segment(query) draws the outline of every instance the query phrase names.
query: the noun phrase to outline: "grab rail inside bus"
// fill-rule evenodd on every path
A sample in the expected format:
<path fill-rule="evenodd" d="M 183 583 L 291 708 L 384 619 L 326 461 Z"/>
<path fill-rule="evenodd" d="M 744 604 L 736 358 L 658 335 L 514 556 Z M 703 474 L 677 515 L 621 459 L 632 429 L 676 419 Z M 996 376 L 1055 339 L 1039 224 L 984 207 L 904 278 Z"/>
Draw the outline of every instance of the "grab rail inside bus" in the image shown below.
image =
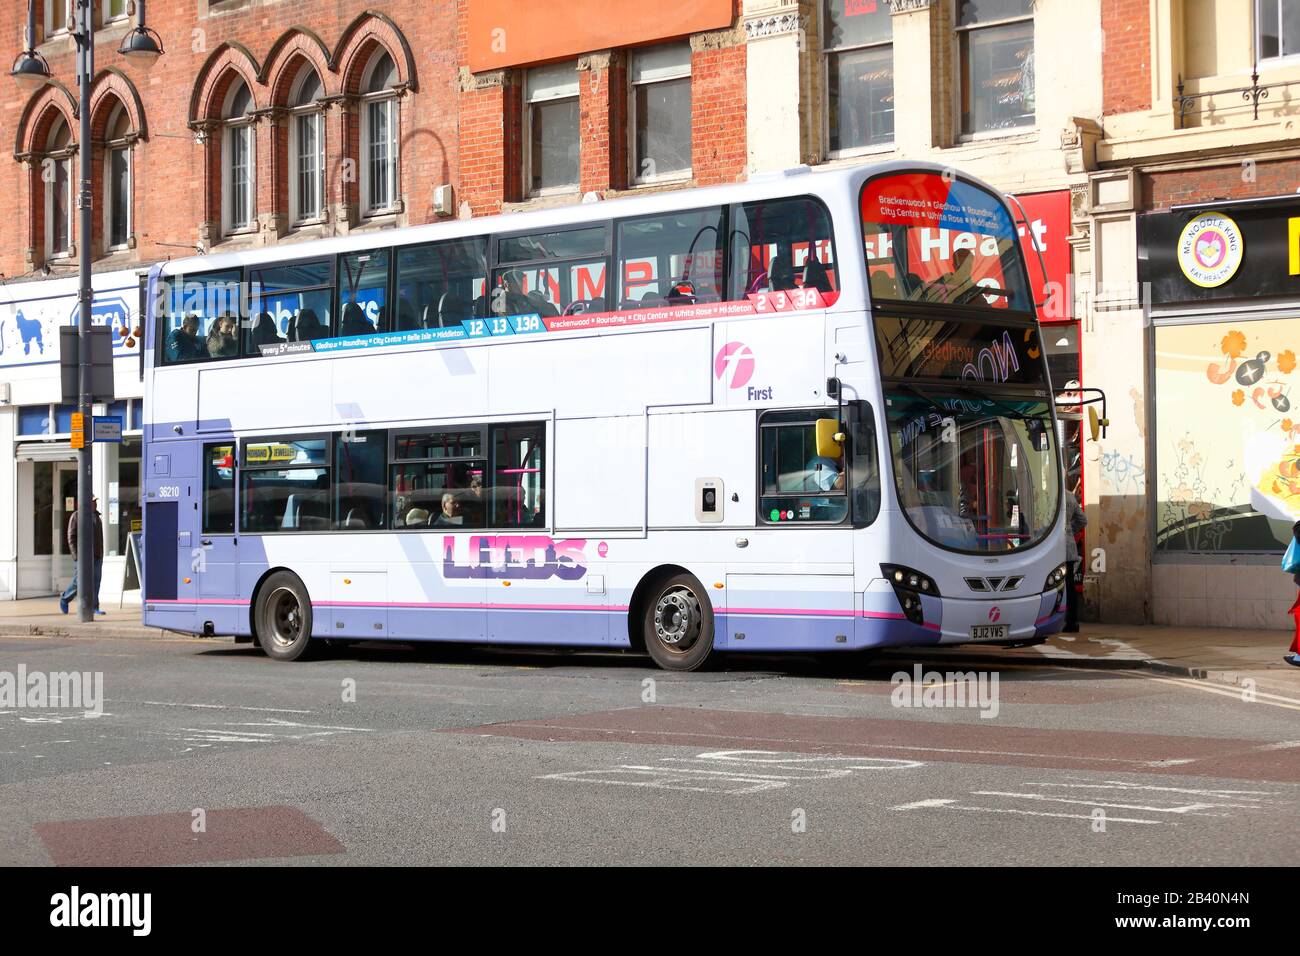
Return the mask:
<path fill-rule="evenodd" d="M 1030 244 L 1034 250 L 1038 259 L 1040 267 L 1040 273 L 1043 278 L 1042 290 L 1046 293 L 1048 282 L 1044 260 L 1023 207 L 1018 198 L 1010 194 L 1004 194 L 1005 198 L 1015 205 L 1020 213 L 1019 223 L 1025 227 L 1030 240 Z M 1035 311 L 1040 310 L 1045 307 L 1047 299 L 1045 297 L 1042 302 L 1034 301 Z"/>

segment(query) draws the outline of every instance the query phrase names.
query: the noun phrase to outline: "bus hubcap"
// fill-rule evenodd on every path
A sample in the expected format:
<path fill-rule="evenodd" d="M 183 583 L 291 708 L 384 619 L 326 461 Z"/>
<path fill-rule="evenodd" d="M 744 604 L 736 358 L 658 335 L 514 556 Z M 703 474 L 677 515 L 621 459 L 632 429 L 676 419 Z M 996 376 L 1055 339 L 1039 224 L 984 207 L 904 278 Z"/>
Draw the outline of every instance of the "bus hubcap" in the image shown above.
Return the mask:
<path fill-rule="evenodd" d="M 271 627 L 273 639 L 278 646 L 289 646 L 297 641 L 302 631 L 302 615 L 299 603 L 294 593 L 280 588 L 271 598 Z"/>
<path fill-rule="evenodd" d="M 678 587 L 663 593 L 656 605 L 654 615 L 654 626 L 657 637 L 663 644 L 681 650 L 690 646 L 699 635 L 701 619 L 699 600 L 688 588 Z"/>

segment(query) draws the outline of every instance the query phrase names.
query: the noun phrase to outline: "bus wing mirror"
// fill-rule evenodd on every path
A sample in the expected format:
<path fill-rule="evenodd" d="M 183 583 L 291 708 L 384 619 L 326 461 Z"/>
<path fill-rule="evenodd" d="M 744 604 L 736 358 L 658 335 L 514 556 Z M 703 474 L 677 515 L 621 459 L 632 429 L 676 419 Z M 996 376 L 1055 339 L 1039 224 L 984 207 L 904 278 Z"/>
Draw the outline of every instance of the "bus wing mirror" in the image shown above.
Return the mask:
<path fill-rule="evenodd" d="M 818 456 L 839 460 L 842 456 L 845 436 L 841 429 L 841 423 L 836 419 L 818 419 L 815 426 L 816 452 Z"/>
<path fill-rule="evenodd" d="M 1090 440 L 1097 442 L 1099 437 L 1104 437 L 1104 430 L 1109 424 L 1108 418 L 1100 417 L 1094 407 L 1088 407 L 1088 425 Z"/>

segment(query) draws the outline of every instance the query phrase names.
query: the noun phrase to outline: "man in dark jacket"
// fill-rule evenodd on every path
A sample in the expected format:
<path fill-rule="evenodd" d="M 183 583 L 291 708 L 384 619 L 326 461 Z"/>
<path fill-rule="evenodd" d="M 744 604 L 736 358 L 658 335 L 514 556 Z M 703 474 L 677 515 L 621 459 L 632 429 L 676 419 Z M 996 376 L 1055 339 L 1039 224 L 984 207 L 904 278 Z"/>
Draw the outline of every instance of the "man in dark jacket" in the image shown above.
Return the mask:
<path fill-rule="evenodd" d="M 1087 524 L 1087 516 L 1073 492 L 1067 489 L 1065 493 L 1066 517 L 1066 556 L 1069 568 L 1067 583 L 1067 608 L 1066 619 L 1063 629 L 1066 633 L 1079 632 L 1079 594 L 1081 558 L 1078 546 L 1077 536 L 1082 533 Z"/>
<path fill-rule="evenodd" d="M 106 614 L 99 606 L 99 593 L 102 576 L 103 554 L 104 541 L 101 516 L 97 508 L 98 498 L 92 498 L 93 577 L 94 581 L 93 603 L 96 616 Z M 69 519 L 66 533 L 70 550 L 74 560 L 74 567 L 72 581 L 59 599 L 60 610 L 66 615 L 69 611 L 70 602 L 77 594 L 78 571 L 77 566 L 79 561 L 78 546 L 78 512 L 73 512 Z"/>

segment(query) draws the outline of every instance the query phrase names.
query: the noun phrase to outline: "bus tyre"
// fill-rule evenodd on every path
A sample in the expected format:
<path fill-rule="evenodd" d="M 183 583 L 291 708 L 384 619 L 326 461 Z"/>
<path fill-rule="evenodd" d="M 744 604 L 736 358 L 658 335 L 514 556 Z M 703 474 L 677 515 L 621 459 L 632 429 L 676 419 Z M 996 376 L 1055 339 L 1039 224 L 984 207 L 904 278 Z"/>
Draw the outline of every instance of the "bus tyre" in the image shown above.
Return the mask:
<path fill-rule="evenodd" d="M 692 671 L 701 667 L 710 656 L 714 638 L 714 620 L 710 601 L 702 586 L 691 574 L 677 574 L 661 582 L 652 590 L 644 611 L 643 632 L 645 646 L 655 663 L 663 669 L 677 671 Z"/>
<path fill-rule="evenodd" d="M 298 577 L 290 572 L 277 572 L 268 578 L 259 592 L 255 612 L 256 630 L 259 643 L 266 654 L 275 660 L 292 661 L 305 657 L 308 652 L 312 627 L 312 608 L 306 589 Z"/>

